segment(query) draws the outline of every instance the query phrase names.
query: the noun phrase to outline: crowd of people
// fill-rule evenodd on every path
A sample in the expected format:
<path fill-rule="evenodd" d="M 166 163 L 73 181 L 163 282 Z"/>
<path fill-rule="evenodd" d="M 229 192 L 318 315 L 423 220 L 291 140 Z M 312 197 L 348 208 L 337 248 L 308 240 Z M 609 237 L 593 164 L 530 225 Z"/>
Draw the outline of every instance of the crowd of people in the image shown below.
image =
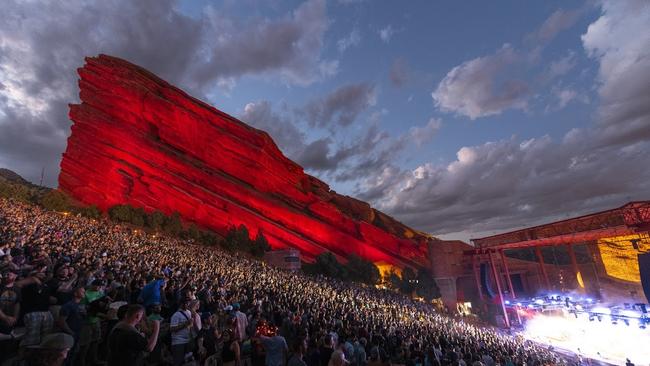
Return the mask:
<path fill-rule="evenodd" d="M 431 305 L 411 299 L 396 292 L 279 270 L 243 255 L 200 246 L 187 241 L 112 223 L 52 211 L 6 199 L 0 201 L 0 364 L 17 365 L 148 365 L 297 366 L 340 366 L 535 365 L 566 364 L 566 360 L 545 348 L 519 337 L 507 335 L 493 329 L 470 324 L 438 313 Z"/>

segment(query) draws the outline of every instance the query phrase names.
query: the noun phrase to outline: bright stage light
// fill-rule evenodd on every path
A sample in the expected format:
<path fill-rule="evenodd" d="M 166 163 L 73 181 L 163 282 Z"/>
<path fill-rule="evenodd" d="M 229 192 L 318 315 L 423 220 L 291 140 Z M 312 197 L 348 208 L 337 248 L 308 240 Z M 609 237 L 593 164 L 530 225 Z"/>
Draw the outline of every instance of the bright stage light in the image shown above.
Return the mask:
<path fill-rule="evenodd" d="M 590 358 L 599 359 L 614 364 L 625 364 L 625 359 L 628 358 L 637 364 L 650 360 L 650 331 L 643 329 L 640 321 L 637 327 L 628 327 L 613 325 L 609 321 L 603 322 L 586 321 L 586 319 L 580 318 L 556 316 L 547 316 L 539 314 L 529 320 L 526 325 L 524 336 L 529 339 L 558 348 L 578 353 L 578 349 L 582 355 Z M 607 320 L 611 320 L 611 316 L 600 314 L 599 318 L 605 316 Z M 589 315 L 591 320 L 598 315 L 591 313 Z"/>
<path fill-rule="evenodd" d="M 597 307 L 592 309 L 592 312 L 598 314 L 603 314 L 607 315 L 611 314 L 611 309 L 603 307 Z"/>

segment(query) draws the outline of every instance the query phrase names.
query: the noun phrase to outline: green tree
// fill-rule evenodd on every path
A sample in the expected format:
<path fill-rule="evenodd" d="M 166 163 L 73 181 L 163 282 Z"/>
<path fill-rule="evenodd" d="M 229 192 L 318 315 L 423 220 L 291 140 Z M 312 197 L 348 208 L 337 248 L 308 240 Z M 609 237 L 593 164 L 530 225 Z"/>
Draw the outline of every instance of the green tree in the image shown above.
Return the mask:
<path fill-rule="evenodd" d="M 223 248 L 230 251 L 234 250 L 238 250 L 243 251 L 250 252 L 251 244 L 250 238 L 248 230 L 243 224 L 238 227 L 232 227 L 228 232 L 225 239 L 222 243 Z"/>
<path fill-rule="evenodd" d="M 251 243 L 250 247 L 250 251 L 252 255 L 259 258 L 263 257 L 265 253 L 271 249 L 271 248 L 267 240 L 263 234 L 262 230 L 258 230 L 255 240 Z"/>
<path fill-rule="evenodd" d="M 145 226 L 147 213 L 146 212 L 143 208 L 139 207 L 128 206 L 131 211 L 131 223 L 136 226 L 143 227 Z"/>
<path fill-rule="evenodd" d="M 197 226 L 193 223 L 191 223 L 188 227 L 183 233 L 183 237 L 187 239 L 191 239 L 195 241 L 195 242 L 199 242 L 201 238 L 201 232 Z"/>
<path fill-rule="evenodd" d="M 181 220 L 181 217 L 179 213 L 175 211 L 165 221 L 164 227 L 164 231 L 172 235 L 178 236 L 182 232 L 183 228 Z"/>
<path fill-rule="evenodd" d="M 146 223 L 148 227 L 155 230 L 159 230 L 163 228 L 167 219 L 167 216 L 162 212 L 158 210 L 155 210 L 147 215 L 146 218 Z"/>
<path fill-rule="evenodd" d="M 307 267 L 307 271 L 313 274 L 321 274 L 330 277 L 334 278 L 343 279 L 348 278 L 347 269 L 338 261 L 333 253 L 328 251 L 322 253 L 316 257 L 315 262 Z"/>
<path fill-rule="evenodd" d="M 348 257 L 348 262 L 346 266 L 349 279 L 370 285 L 375 285 L 379 281 L 381 276 L 379 269 L 375 265 L 375 264 L 356 255 L 353 254 Z"/>
<path fill-rule="evenodd" d="M 414 270 L 409 267 L 407 267 L 402 270 L 401 282 L 399 287 L 400 291 L 406 294 L 411 295 L 415 291 L 417 283 L 417 276 Z"/>
<path fill-rule="evenodd" d="M 102 213 L 100 209 L 95 205 L 91 205 L 91 206 L 82 207 L 77 209 L 76 211 L 83 216 L 88 218 L 95 219 L 100 219 L 102 215 Z"/>
<path fill-rule="evenodd" d="M 219 237 L 212 232 L 210 231 L 202 231 L 201 234 L 201 241 L 204 245 L 213 246 L 219 244 Z"/>
<path fill-rule="evenodd" d="M 419 268 L 417 272 L 416 280 L 417 278 L 416 291 L 417 295 L 424 298 L 428 303 L 432 300 L 440 297 L 440 292 L 438 287 L 431 273 L 428 269 L 424 268 Z"/>
<path fill-rule="evenodd" d="M 72 202 L 68 195 L 61 191 L 56 189 L 54 189 L 44 194 L 40 201 L 41 206 L 49 210 L 58 211 L 71 211 L 72 207 Z"/>
<path fill-rule="evenodd" d="M 119 222 L 131 222 L 131 217 L 132 211 L 129 206 L 125 205 L 116 205 L 109 208 L 108 213 L 111 220 Z"/>
<path fill-rule="evenodd" d="M 401 291 L 402 284 L 402 280 L 400 276 L 394 271 L 396 270 L 391 270 L 387 277 L 387 281 L 392 289 L 394 290 Z"/>

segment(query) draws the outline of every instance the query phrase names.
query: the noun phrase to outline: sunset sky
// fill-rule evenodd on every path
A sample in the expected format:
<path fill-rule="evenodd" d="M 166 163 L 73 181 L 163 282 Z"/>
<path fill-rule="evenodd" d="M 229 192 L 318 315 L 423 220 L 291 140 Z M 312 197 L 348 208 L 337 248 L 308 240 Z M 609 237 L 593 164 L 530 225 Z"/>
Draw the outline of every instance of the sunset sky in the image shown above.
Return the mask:
<path fill-rule="evenodd" d="M 277 0 L 175 1 L 171 0 L 49 1 L 7 0 L 0 15 L 0 164 L 37 183 L 44 167 L 46 185 L 56 187 L 60 159 L 70 132 L 67 105 L 78 101 L 76 68 L 82 66 L 84 57 L 104 53 L 120 57 L 144 67 L 209 104 L 271 134 L 283 152 L 339 192 L 363 199 L 407 224 L 444 238 L 467 239 L 618 206 L 631 200 L 650 200 L 650 1 L 481 1 Z"/>

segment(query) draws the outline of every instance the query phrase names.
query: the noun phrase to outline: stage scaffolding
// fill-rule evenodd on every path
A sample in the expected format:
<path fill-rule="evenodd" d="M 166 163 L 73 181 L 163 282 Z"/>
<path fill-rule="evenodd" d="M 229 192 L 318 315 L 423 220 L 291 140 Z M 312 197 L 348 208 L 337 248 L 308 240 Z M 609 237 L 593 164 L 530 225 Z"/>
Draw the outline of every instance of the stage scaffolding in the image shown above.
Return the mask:
<path fill-rule="evenodd" d="M 533 248 L 539 264 L 539 270 L 548 290 L 551 286 L 541 250 L 544 247 L 566 246 L 572 270 L 580 284 L 582 279 L 573 246 L 580 244 L 607 244 L 615 250 L 621 241 L 628 240 L 631 248 L 639 252 L 650 251 L 650 201 L 638 201 L 629 203 L 618 208 L 528 228 L 471 240 L 475 248 L 467 251 L 463 254 L 472 256 L 473 271 L 480 299 L 484 302 L 484 297 L 478 268 L 480 263 L 488 262 L 496 285 L 501 309 L 503 313 L 506 326 L 510 326 L 503 295 L 503 287 L 507 286 L 510 295 L 514 300 L 515 294 L 506 258 L 504 251 L 510 249 Z M 506 283 L 502 285 L 502 278 L 497 272 L 495 262 L 501 260 L 501 265 L 505 273 Z M 613 255 L 612 258 L 620 258 L 620 255 Z M 612 271 L 617 265 L 612 263 Z M 630 278 L 620 278 L 626 280 Z"/>

